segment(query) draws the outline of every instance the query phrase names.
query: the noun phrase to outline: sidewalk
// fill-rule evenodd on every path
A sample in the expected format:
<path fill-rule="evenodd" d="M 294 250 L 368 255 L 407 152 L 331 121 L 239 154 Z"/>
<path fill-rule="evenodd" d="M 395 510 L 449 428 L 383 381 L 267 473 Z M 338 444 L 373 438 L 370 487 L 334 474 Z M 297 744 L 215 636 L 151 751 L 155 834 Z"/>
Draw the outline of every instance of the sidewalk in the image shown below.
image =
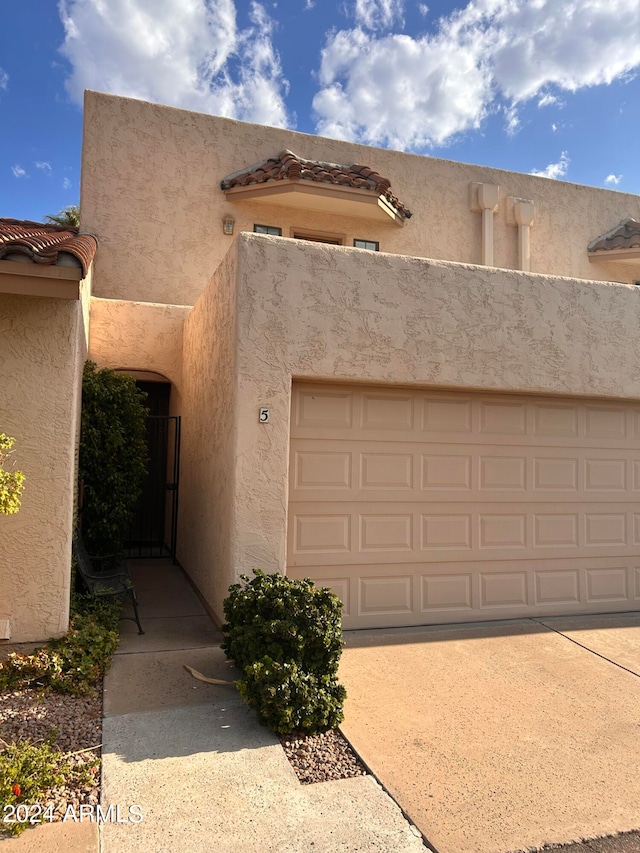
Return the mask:
<path fill-rule="evenodd" d="M 301 787 L 275 736 L 259 724 L 233 688 L 210 685 L 197 681 L 183 669 L 185 662 L 212 677 L 231 679 L 237 676 L 218 646 L 222 639 L 180 570 L 168 561 L 149 560 L 131 562 L 145 635 L 139 637 L 135 624 L 123 621 L 121 645 L 105 680 L 103 746 L 103 810 L 112 805 L 121 822 L 108 822 L 100 828 L 101 853 L 178 853 L 182 851 L 228 853 L 309 853 L 356 853 L 425 853 L 422 841 L 387 794 L 368 776 Z"/>

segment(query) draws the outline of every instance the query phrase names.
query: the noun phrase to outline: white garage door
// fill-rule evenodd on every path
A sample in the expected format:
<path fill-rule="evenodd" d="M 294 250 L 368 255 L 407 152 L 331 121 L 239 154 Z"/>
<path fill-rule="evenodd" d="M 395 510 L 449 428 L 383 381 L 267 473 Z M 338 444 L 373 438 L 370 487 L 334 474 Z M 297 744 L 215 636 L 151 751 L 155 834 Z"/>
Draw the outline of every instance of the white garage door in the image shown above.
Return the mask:
<path fill-rule="evenodd" d="M 312 577 L 318 584 L 331 587 L 344 601 L 345 627 L 385 627 L 548 615 L 640 610 L 640 405 L 589 400 L 326 385 L 294 384 L 292 406 L 287 573 L 293 577 Z"/>

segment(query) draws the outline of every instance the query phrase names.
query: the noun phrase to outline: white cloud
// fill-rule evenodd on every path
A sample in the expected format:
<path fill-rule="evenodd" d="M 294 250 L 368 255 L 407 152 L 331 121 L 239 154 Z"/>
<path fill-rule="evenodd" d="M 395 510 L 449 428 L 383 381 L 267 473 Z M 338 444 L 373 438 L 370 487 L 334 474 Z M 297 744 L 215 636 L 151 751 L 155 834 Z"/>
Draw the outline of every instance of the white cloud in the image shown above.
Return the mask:
<path fill-rule="evenodd" d="M 558 128 L 558 126 L 555 122 L 550 125 L 553 133 L 557 132 Z"/>
<path fill-rule="evenodd" d="M 69 178 L 65 177 L 63 180 L 62 185 L 63 189 L 68 190 L 71 186 L 71 182 Z"/>
<path fill-rule="evenodd" d="M 244 29 L 238 27 L 234 0 L 64 0 L 60 0 L 59 8 L 66 35 L 61 50 L 73 67 L 66 86 L 73 100 L 80 104 L 86 88 L 272 125 L 286 126 L 287 118 L 284 97 L 288 88 L 272 38 L 273 24 L 262 5 L 254 0 L 250 4 L 250 26 Z"/>
<path fill-rule="evenodd" d="M 305 0 L 305 10 L 309 10 L 313 8 L 314 8 L 315 2 L 314 4 L 314 0 Z"/>
<path fill-rule="evenodd" d="M 355 0 L 355 8 L 354 12 L 356 24 L 361 27 L 373 30 L 378 29 L 389 29 L 396 23 L 404 24 L 404 0 Z"/>
<path fill-rule="evenodd" d="M 13 175 L 17 178 L 21 178 L 27 176 L 27 174 L 24 168 L 17 164 L 14 164 L 12 168 Z"/>
<path fill-rule="evenodd" d="M 520 126 L 520 121 L 516 107 L 513 105 L 505 110 L 505 127 L 508 135 L 511 136 L 516 134 Z"/>
<path fill-rule="evenodd" d="M 46 173 L 51 173 L 52 168 L 49 162 L 43 161 L 36 161 L 35 164 L 36 168 Z"/>
<path fill-rule="evenodd" d="M 3 70 L 5 69 L 0 68 L 0 89 L 5 90 L 7 89 L 9 79 L 9 75 Z"/>
<path fill-rule="evenodd" d="M 426 17 L 429 12 L 429 6 L 423 3 L 418 3 L 418 9 L 420 13 L 423 17 Z"/>
<path fill-rule="evenodd" d="M 540 108 L 557 104 L 561 103 L 558 97 L 547 92 L 539 98 L 537 105 Z"/>
<path fill-rule="evenodd" d="M 570 160 L 566 151 L 563 151 L 558 162 L 548 164 L 545 169 L 538 171 L 533 169 L 529 174 L 536 176 L 554 179 L 559 179 L 565 176 L 567 172 Z"/>
<path fill-rule="evenodd" d="M 319 117 L 318 131 L 326 135 L 359 140 L 372 144 L 385 143 L 397 148 L 420 147 L 442 143 L 461 130 L 479 126 L 486 113 L 484 92 L 490 87 L 490 77 L 484 67 L 478 64 L 470 51 L 460 51 L 452 58 L 449 45 L 443 41 L 426 37 L 417 40 L 405 35 L 390 35 L 380 39 L 372 38 L 359 29 L 337 33 L 329 39 L 323 52 L 319 78 L 323 88 L 315 96 L 313 106 Z"/>
<path fill-rule="evenodd" d="M 618 175 L 611 173 L 605 179 L 605 183 L 609 185 L 613 185 L 617 186 L 620 182 L 623 176 L 622 174 Z"/>
<path fill-rule="evenodd" d="M 314 100 L 319 133 L 404 148 L 419 148 L 443 144 L 459 133 L 478 128 L 487 115 L 502 109 L 513 118 L 518 106 L 536 97 L 542 106 L 551 104 L 557 93 L 607 83 L 626 76 L 640 66 L 640 41 L 627 21 L 640 19 L 640 0 L 477 0 L 439 20 L 437 32 L 416 38 L 400 34 L 373 35 L 361 27 L 330 33 L 323 49 L 319 77 L 321 88 Z"/>

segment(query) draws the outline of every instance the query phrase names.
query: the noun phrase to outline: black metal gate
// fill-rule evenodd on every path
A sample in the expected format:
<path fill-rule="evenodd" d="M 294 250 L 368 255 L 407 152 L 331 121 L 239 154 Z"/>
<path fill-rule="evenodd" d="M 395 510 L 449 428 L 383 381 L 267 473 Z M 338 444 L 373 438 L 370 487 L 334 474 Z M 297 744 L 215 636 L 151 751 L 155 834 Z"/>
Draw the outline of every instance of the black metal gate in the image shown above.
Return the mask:
<path fill-rule="evenodd" d="M 127 558 L 171 557 L 176 558 L 177 523 L 180 463 L 180 440 L 181 420 L 179 416 L 149 415 L 147 419 L 147 436 L 149 452 L 149 468 L 141 496 L 136 507 L 125 550 Z"/>

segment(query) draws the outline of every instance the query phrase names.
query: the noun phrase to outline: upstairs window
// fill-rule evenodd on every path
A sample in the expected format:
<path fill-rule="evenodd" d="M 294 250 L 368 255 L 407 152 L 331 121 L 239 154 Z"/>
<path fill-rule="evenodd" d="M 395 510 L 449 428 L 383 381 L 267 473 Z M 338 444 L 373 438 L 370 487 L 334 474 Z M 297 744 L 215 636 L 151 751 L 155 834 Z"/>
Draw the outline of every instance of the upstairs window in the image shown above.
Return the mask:
<path fill-rule="evenodd" d="M 368 250 L 373 251 L 379 251 L 379 242 L 361 239 L 354 239 L 353 243 L 354 247 Z"/>
<path fill-rule="evenodd" d="M 282 236 L 282 230 L 280 227 L 258 224 L 254 224 L 254 233 L 270 235 L 271 236 Z"/>
<path fill-rule="evenodd" d="M 324 243 L 335 245 L 344 245 L 346 235 L 329 232 L 325 232 L 306 230 L 291 228 L 291 236 L 295 239 Z"/>

